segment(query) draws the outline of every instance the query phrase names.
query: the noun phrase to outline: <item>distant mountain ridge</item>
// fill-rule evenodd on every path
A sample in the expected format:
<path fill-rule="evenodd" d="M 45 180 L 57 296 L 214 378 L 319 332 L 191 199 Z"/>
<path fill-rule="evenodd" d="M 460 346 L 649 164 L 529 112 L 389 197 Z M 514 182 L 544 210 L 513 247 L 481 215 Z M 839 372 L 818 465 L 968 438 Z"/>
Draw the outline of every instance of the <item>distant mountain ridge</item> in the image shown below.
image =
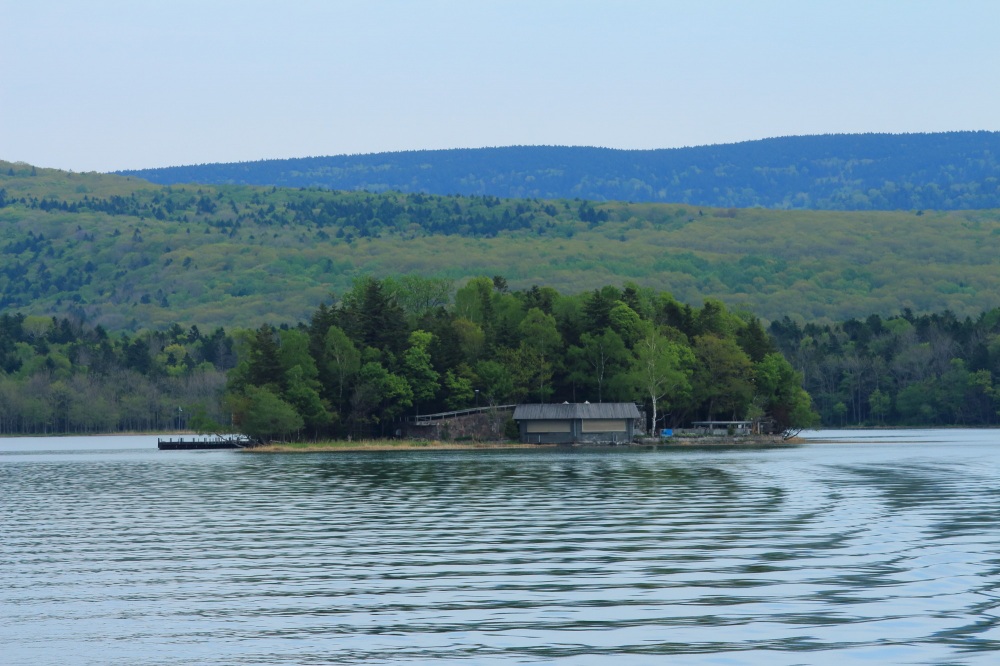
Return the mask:
<path fill-rule="evenodd" d="M 181 166 L 116 172 L 167 185 L 190 183 L 213 185 L 229 184 L 406 193 L 484 195 L 506 198 L 567 199 L 673 203 L 714 207 L 843 210 L 948 210 L 1000 208 L 1000 132 L 965 131 L 915 134 L 837 134 L 772 138 L 731 144 L 652 150 L 625 150 L 589 147 L 533 146 L 414 151 Z"/>

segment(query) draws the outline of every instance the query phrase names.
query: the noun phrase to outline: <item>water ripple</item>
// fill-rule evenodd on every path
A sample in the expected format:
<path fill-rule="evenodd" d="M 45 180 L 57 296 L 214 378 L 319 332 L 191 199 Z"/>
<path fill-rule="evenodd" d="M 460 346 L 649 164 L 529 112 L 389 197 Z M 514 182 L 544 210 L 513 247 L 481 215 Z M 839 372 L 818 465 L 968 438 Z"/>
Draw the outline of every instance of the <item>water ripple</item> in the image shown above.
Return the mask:
<path fill-rule="evenodd" d="M 90 663 L 94 664 L 423 663 L 461 659 L 485 663 L 642 663 L 670 654 L 692 664 L 987 663 L 1000 645 L 1000 537 L 998 444 L 961 440 L 961 431 L 948 431 L 948 450 L 924 444 L 833 444 L 767 451 L 523 452 L 255 456 L 229 452 L 160 453 L 152 450 L 5 451 L 0 459 L 0 646 L 9 664 Z"/>

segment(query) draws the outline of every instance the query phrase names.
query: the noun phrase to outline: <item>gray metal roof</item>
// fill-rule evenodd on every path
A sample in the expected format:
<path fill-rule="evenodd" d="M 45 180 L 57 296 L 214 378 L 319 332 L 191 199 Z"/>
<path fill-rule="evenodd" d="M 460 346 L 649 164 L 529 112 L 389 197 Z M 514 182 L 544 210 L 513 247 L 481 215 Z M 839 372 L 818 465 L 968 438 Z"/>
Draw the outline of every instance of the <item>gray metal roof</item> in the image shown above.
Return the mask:
<path fill-rule="evenodd" d="M 634 403 L 569 403 L 567 404 L 524 404 L 516 406 L 513 416 L 513 420 L 557 420 L 580 419 L 637 419 L 641 418 L 639 411 Z"/>

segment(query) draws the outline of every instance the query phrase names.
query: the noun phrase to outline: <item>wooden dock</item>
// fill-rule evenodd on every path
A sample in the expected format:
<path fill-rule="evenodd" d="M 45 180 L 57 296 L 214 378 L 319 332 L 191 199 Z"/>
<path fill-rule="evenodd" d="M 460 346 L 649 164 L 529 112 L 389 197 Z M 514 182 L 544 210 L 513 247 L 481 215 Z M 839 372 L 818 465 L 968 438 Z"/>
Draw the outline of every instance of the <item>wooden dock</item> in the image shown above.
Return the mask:
<path fill-rule="evenodd" d="M 240 436 L 223 437 L 219 436 L 210 436 L 206 437 L 180 437 L 158 438 L 158 450 L 213 450 L 249 448 L 255 443 L 248 438 Z"/>

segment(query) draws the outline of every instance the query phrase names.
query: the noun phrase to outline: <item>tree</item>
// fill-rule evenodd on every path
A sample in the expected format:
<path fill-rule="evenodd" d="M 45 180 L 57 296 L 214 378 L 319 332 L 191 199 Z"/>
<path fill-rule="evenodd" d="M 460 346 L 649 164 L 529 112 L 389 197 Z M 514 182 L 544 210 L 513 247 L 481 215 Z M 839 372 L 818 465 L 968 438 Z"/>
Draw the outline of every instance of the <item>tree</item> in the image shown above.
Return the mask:
<path fill-rule="evenodd" d="M 390 372 L 377 362 L 370 361 L 361 366 L 351 400 L 352 408 L 352 418 L 356 427 L 369 422 L 382 423 L 400 414 L 406 408 L 412 405 L 413 395 L 411 388 L 405 379 Z"/>
<path fill-rule="evenodd" d="M 592 333 L 600 332 L 611 324 L 610 312 L 621 301 L 621 292 L 613 286 L 606 286 L 589 294 L 584 303 L 584 311 L 586 315 L 587 330 Z"/>
<path fill-rule="evenodd" d="M 361 354 L 340 327 L 331 325 L 327 330 L 324 339 L 324 360 L 326 372 L 336 390 L 334 394 L 337 408 L 343 411 L 345 390 L 360 369 L 361 363 Z"/>
<path fill-rule="evenodd" d="M 658 417 L 658 407 L 668 408 L 671 404 L 685 398 L 691 391 L 690 378 L 694 361 L 694 356 L 688 347 L 669 340 L 654 329 L 648 332 L 646 336 L 639 340 L 635 348 L 635 361 L 629 377 L 631 384 L 649 398 L 652 409 L 652 426 L 656 430 Z"/>
<path fill-rule="evenodd" d="M 454 285 L 453 280 L 442 278 L 430 278 L 417 275 L 402 275 L 402 276 L 386 278 L 383 282 L 386 290 L 395 297 L 401 307 L 412 319 L 416 320 L 436 308 L 446 306 L 449 302 Z"/>
<path fill-rule="evenodd" d="M 458 289 L 455 295 L 455 310 L 458 316 L 475 323 L 486 333 L 488 339 L 495 325 L 495 299 L 500 295 L 494 291 L 494 285 L 491 279 L 486 277 L 476 277 L 471 279 L 462 287 Z"/>
<path fill-rule="evenodd" d="M 637 312 L 623 302 L 620 302 L 613 307 L 609 313 L 610 327 L 621 336 L 622 340 L 629 346 L 633 345 L 643 334 L 646 327 Z"/>
<path fill-rule="evenodd" d="M 762 402 L 764 412 L 773 418 L 777 429 L 782 431 L 797 430 L 815 425 L 818 421 L 818 416 L 813 409 L 810 396 L 802 387 L 802 377 L 781 354 L 774 352 L 765 355 L 761 361 L 753 366 L 753 382 L 756 392 L 754 403 Z M 879 402 L 880 409 L 885 410 L 888 406 L 888 396 L 881 394 L 886 402 Z M 873 410 L 876 401 L 881 399 L 873 395 Z"/>
<path fill-rule="evenodd" d="M 306 381 L 311 388 L 319 389 L 318 372 L 315 361 L 310 352 L 309 336 L 301 330 L 290 329 L 281 331 L 279 335 L 280 342 L 279 357 L 283 371 L 286 375 L 292 368 L 299 367 L 302 372 L 300 381 Z"/>
<path fill-rule="evenodd" d="M 444 378 L 444 385 L 447 391 L 447 396 L 445 400 L 445 405 L 452 410 L 466 409 L 472 405 L 475 395 L 472 379 L 466 374 L 472 372 L 464 364 L 454 371 L 450 370 L 446 371 Z"/>
<path fill-rule="evenodd" d="M 889 395 L 877 388 L 869 395 L 869 405 L 872 413 L 880 424 L 884 423 L 885 416 L 888 411 L 891 404 L 891 399 Z"/>
<path fill-rule="evenodd" d="M 538 402 L 544 402 L 551 394 L 553 390 L 551 384 L 553 373 L 552 364 L 536 349 L 523 342 L 518 348 L 502 348 L 497 351 L 496 358 L 504 367 L 511 382 L 511 388 L 508 400 L 521 401 L 527 399 L 532 394 L 536 394 Z"/>
<path fill-rule="evenodd" d="M 757 317 L 750 316 L 745 326 L 740 329 L 737 334 L 737 340 L 741 347 L 747 354 L 753 363 L 760 362 L 766 355 L 777 351 L 773 343 Z"/>
<path fill-rule="evenodd" d="M 480 393 L 490 406 L 506 403 L 510 398 L 514 390 L 514 383 L 508 368 L 504 365 L 494 360 L 488 360 L 477 363 L 474 369 L 481 387 Z"/>
<path fill-rule="evenodd" d="M 509 293 L 498 293 L 494 300 L 495 319 L 489 346 L 494 349 L 498 346 L 516 347 L 520 345 L 522 339 L 519 333 L 519 326 L 525 316 L 521 300 Z"/>
<path fill-rule="evenodd" d="M 896 410 L 905 424 L 937 424 L 938 415 L 934 403 L 935 383 L 933 379 L 928 379 L 921 382 L 908 385 L 897 393 L 896 400 Z"/>
<path fill-rule="evenodd" d="M 264 323 L 253 335 L 248 341 L 245 379 L 248 384 L 259 387 L 266 386 L 271 386 L 279 393 L 285 387 L 284 373 L 276 333 L 270 325 Z"/>
<path fill-rule="evenodd" d="M 531 308 L 518 327 L 521 342 L 518 348 L 519 361 L 526 370 L 530 370 L 531 392 L 536 392 L 540 403 L 544 401 L 553 393 L 552 381 L 554 361 L 558 351 L 562 346 L 562 338 L 557 328 L 555 317 L 536 308 Z"/>
<path fill-rule="evenodd" d="M 236 425 L 240 432 L 260 442 L 276 439 L 284 439 L 303 428 L 304 421 L 293 406 L 280 398 L 270 387 L 246 386 L 241 394 L 230 395 L 229 404 L 233 412 Z"/>
<path fill-rule="evenodd" d="M 697 336 L 693 347 L 697 362 L 694 374 L 694 394 L 698 402 L 705 405 L 708 418 L 713 418 L 714 414 L 721 410 L 734 415 L 750 403 L 753 396 L 753 387 L 751 383 L 751 364 L 747 355 L 732 338 L 722 338 L 709 334 Z"/>
<path fill-rule="evenodd" d="M 547 314 L 554 314 L 554 310 L 555 304 L 561 297 L 557 291 L 551 287 L 541 287 L 534 285 L 529 289 L 516 294 L 523 300 L 525 310 L 536 308 Z"/>
<path fill-rule="evenodd" d="M 388 291 L 380 281 L 370 276 L 357 279 L 352 290 L 345 295 L 341 305 L 342 319 L 345 331 L 354 340 L 366 346 L 396 355 L 402 351 L 406 341 L 406 323 L 405 314 L 394 295 Z"/>
<path fill-rule="evenodd" d="M 310 381 L 304 376 L 302 366 L 296 365 L 287 372 L 288 389 L 285 393 L 284 397 L 296 410 L 301 417 L 306 427 L 313 431 L 314 435 L 327 426 L 332 422 L 333 416 L 324 403 L 315 387 L 315 383 Z"/>
<path fill-rule="evenodd" d="M 570 380 L 585 386 L 596 386 L 598 403 L 603 401 L 605 387 L 613 376 L 627 369 L 630 361 L 628 351 L 620 335 L 613 330 L 607 329 L 602 333 L 597 335 L 588 333 L 582 333 L 579 347 L 570 347 L 567 354 L 571 368 Z"/>
<path fill-rule="evenodd" d="M 205 405 L 201 403 L 197 403 L 188 410 L 192 413 L 188 420 L 188 427 L 192 430 L 199 434 L 214 433 L 221 433 L 224 429 L 218 422 L 211 418 Z"/>
<path fill-rule="evenodd" d="M 485 336 L 482 328 L 471 320 L 459 317 L 453 320 L 451 325 L 455 333 L 463 359 L 467 363 L 472 364 L 479 360 L 485 350 Z"/>
<path fill-rule="evenodd" d="M 524 344 L 536 351 L 544 357 L 548 357 L 562 346 L 562 338 L 558 330 L 555 317 L 545 313 L 540 308 L 531 308 L 520 323 L 518 327 L 518 331 Z"/>
<path fill-rule="evenodd" d="M 949 367 L 938 379 L 937 402 L 939 406 L 939 411 L 949 424 L 963 424 L 967 421 L 970 407 L 975 404 L 973 373 L 968 370 L 964 361 L 959 358 L 955 358 L 950 361 Z"/>
<path fill-rule="evenodd" d="M 702 335 L 709 334 L 725 339 L 730 337 L 739 326 L 741 322 L 727 311 L 724 304 L 720 301 L 715 299 L 706 299 L 702 309 L 696 314 L 694 325 L 697 333 Z"/>
<path fill-rule="evenodd" d="M 429 351 L 433 336 L 425 331 L 418 330 L 411 333 L 409 337 L 410 347 L 404 352 L 402 360 L 403 373 L 412 391 L 413 399 L 416 403 L 433 399 L 439 387 L 439 374 L 434 370 Z"/>

